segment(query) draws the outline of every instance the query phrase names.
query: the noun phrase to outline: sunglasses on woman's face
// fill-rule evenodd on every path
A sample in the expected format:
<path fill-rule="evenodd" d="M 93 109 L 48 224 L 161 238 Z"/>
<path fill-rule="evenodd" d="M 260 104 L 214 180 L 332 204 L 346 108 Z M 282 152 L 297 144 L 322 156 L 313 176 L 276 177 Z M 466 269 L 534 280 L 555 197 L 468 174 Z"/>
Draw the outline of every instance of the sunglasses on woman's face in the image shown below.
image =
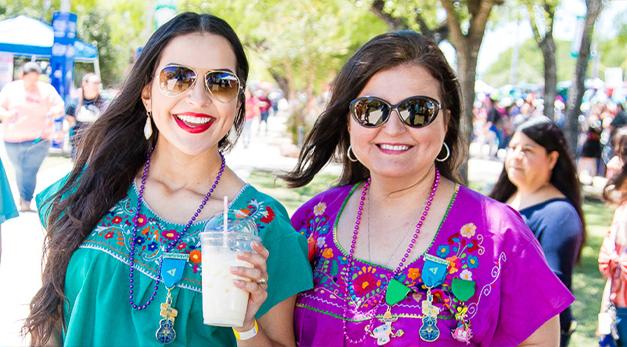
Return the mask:
<path fill-rule="evenodd" d="M 194 86 L 199 75 L 191 68 L 176 64 L 168 64 L 161 69 L 158 76 L 160 89 L 168 96 L 176 96 L 188 90 Z M 204 74 L 204 85 L 207 92 L 216 99 L 222 102 L 229 102 L 236 98 L 240 91 L 240 83 L 239 79 L 233 72 L 226 70 L 210 70 Z"/>
<path fill-rule="evenodd" d="M 424 127 L 432 123 L 438 115 L 440 108 L 440 103 L 435 99 L 425 96 L 411 96 L 394 105 L 380 98 L 372 96 L 365 96 L 354 99 L 350 104 L 350 112 L 357 123 L 364 127 L 373 128 L 381 126 L 389 120 L 392 111 L 396 110 L 400 120 L 406 125 L 413 128 L 419 128 Z"/>

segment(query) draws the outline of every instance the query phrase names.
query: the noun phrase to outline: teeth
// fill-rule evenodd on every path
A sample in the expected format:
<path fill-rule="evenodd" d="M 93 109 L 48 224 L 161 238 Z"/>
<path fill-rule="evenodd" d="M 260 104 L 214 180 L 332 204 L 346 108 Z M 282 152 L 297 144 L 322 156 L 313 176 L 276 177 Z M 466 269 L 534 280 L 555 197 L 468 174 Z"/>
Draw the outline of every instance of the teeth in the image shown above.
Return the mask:
<path fill-rule="evenodd" d="M 204 124 L 209 123 L 212 119 L 213 118 L 205 117 L 197 117 L 181 115 L 177 115 L 178 118 L 188 123 L 197 124 Z"/>
<path fill-rule="evenodd" d="M 409 149 L 409 146 L 403 145 L 395 145 L 381 144 L 380 147 L 381 148 L 385 150 L 400 151 L 404 151 Z"/>

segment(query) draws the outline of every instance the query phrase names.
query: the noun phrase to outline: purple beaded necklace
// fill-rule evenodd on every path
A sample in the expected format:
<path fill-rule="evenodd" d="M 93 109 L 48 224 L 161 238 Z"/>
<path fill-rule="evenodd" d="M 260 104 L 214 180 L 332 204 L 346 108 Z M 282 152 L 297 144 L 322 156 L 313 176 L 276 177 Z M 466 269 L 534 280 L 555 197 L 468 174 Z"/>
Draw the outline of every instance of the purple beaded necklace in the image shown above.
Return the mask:
<path fill-rule="evenodd" d="M 129 303 L 132 308 L 136 310 L 144 310 L 151 304 L 157 294 L 161 277 L 161 270 L 158 271 L 153 291 L 146 303 L 139 305 L 134 302 L 134 263 L 136 244 L 136 239 L 138 227 L 138 221 L 143 200 L 143 195 L 151 161 L 151 152 L 149 152 L 143 171 L 141 179 L 141 184 L 139 190 L 137 206 L 135 215 L 133 219 L 133 226 L 131 248 L 129 259 Z M 178 235 L 175 240 L 170 241 L 165 249 L 165 253 L 169 252 L 177 243 L 195 221 L 200 214 L 216 188 L 221 178 L 225 168 L 225 160 L 223 155 L 219 153 L 221 160 L 221 165 L 216 177 L 210 189 L 203 199 L 198 208 L 182 230 Z M 161 269 L 162 260 L 159 265 Z"/>
<path fill-rule="evenodd" d="M 400 262 L 388 280 L 388 282 L 401 272 L 413 249 L 421 232 L 422 227 L 429 213 L 433 200 L 438 188 L 440 180 L 440 171 L 435 167 L 435 176 L 430 193 L 425 203 L 420 219 L 416 225 L 414 233 L 404 254 Z M 349 278 L 348 273 L 354 265 L 354 257 L 364 205 L 369 187 L 371 183 L 371 178 L 368 178 L 362 189 L 359 203 L 349 252 L 347 265 L 343 270 L 341 274 L 343 280 L 345 284 L 345 292 L 347 299 L 350 295 L 348 290 L 349 282 Z M 359 344 L 363 342 L 368 335 L 364 333 L 359 340 L 354 340 L 348 336 L 346 325 L 346 319 L 342 319 L 344 339 L 353 344 Z M 369 328 L 379 306 L 383 300 L 381 300 L 368 312 L 369 320 L 366 330 Z M 348 309 L 348 299 L 344 307 L 343 317 L 346 317 L 346 313 Z M 373 315 L 369 313 L 375 312 Z"/>

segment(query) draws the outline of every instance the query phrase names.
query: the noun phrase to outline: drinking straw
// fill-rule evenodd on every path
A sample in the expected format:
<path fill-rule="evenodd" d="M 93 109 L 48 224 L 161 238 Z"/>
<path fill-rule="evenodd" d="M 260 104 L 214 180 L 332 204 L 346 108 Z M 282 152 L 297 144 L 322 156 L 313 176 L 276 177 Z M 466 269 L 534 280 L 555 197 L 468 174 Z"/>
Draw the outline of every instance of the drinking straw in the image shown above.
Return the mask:
<path fill-rule="evenodd" d="M 225 249 L 227 246 L 227 240 L 228 220 L 228 196 L 224 195 L 223 206 L 223 245 Z"/>

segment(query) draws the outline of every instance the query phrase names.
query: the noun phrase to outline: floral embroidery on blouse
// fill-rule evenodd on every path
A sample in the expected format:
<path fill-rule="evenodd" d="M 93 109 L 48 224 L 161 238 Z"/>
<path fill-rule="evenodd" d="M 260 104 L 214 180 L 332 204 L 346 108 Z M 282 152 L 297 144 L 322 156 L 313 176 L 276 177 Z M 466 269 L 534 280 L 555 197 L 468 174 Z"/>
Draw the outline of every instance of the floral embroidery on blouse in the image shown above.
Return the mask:
<path fill-rule="evenodd" d="M 178 241 L 169 252 L 175 252 L 189 254 L 187 265 L 193 275 L 186 274 L 183 280 L 195 289 L 200 290 L 201 261 L 200 240 L 198 235 L 203 229 L 192 226 L 186 234 L 181 235 L 182 225 L 172 228 L 173 224 L 167 223 L 158 218 L 152 212 L 140 214 L 138 218 L 138 230 L 134 240 L 136 245 L 135 256 L 137 269 L 156 279 L 160 258 L 170 243 L 180 237 Z M 133 222 L 136 206 L 134 202 L 127 196 L 112 208 L 101 220 L 81 246 L 81 248 L 89 248 L 101 250 L 127 263 L 132 243 Z M 266 202 L 251 198 L 239 212 L 253 218 L 260 232 L 275 219 L 275 212 Z M 145 212 L 145 206 L 141 209 Z"/>

